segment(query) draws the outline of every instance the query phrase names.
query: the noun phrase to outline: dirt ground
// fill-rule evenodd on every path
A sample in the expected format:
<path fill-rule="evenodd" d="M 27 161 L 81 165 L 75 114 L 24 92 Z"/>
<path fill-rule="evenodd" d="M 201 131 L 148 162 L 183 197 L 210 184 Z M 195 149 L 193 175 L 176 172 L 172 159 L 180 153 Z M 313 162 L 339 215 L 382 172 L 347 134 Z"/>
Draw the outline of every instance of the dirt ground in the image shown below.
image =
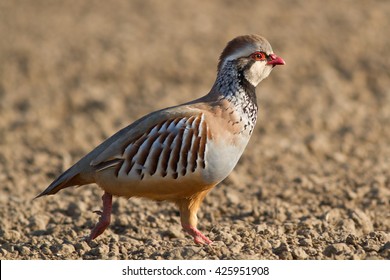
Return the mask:
<path fill-rule="evenodd" d="M 16 1 L 0 1 L 0 259 L 390 259 L 390 36 L 390 1 L 385 1 L 196 1 L 43 1 Z M 101 208 L 101 190 L 95 185 L 67 189 L 54 196 L 31 200 L 63 171 L 107 137 L 150 111 L 191 100 L 206 94 L 214 82 L 218 57 L 227 41 L 239 34 L 260 33 L 270 41 L 276 54 L 284 58 L 288 65 L 275 68 L 271 75 L 258 86 L 259 120 L 249 145 L 233 173 L 206 197 L 199 214 L 199 227 L 214 243 L 210 246 L 197 246 L 181 229 L 177 210 L 173 204 L 135 199 L 114 198 L 113 221 L 108 230 L 89 245 L 83 240 L 99 217 L 92 212 Z"/>

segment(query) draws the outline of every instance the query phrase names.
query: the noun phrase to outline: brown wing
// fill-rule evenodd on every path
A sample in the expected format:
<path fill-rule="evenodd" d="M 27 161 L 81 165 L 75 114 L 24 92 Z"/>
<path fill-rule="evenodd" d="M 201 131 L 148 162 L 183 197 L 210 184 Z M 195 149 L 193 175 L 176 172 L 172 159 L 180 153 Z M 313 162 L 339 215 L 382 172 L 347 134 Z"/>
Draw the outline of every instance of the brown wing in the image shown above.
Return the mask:
<path fill-rule="evenodd" d="M 158 176 L 176 179 L 190 172 L 195 172 L 198 167 L 205 168 L 205 159 L 206 145 L 208 134 L 207 132 L 208 128 L 203 114 L 199 113 L 197 115 L 189 116 L 177 116 L 163 120 L 158 123 L 152 125 L 137 137 L 122 143 L 122 147 L 116 151 L 116 155 L 98 163 L 95 166 L 97 173 L 108 168 L 115 168 L 117 177 L 126 180 L 142 180 L 145 178 Z"/>

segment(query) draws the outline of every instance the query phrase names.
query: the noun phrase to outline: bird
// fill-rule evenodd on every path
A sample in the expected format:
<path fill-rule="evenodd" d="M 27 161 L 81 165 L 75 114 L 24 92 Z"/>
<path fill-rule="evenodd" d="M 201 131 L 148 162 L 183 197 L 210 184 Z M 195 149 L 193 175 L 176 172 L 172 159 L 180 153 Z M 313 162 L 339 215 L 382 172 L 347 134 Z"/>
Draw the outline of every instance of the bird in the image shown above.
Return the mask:
<path fill-rule="evenodd" d="M 101 216 L 86 241 L 91 241 L 103 233 L 110 224 L 111 218 L 113 196 L 129 198 L 136 197 L 159 201 L 169 201 L 176 204 L 180 213 L 180 220 L 183 230 L 193 238 L 195 243 L 207 245 L 213 242 L 197 228 L 197 213 L 204 198 L 213 188 L 230 174 L 240 158 L 253 132 L 257 119 L 258 107 L 256 97 L 256 88 L 261 81 L 267 77 L 275 66 L 284 65 L 285 61 L 274 53 L 270 44 L 265 38 L 259 35 L 250 34 L 236 37 L 227 43 L 219 58 L 215 82 L 207 94 L 193 101 L 159 110 L 146 115 L 111 136 L 82 158 L 58 177 L 43 191 L 36 198 L 48 195 L 52 195 L 65 188 L 95 183 L 103 190 L 103 211 L 95 211 Z"/>

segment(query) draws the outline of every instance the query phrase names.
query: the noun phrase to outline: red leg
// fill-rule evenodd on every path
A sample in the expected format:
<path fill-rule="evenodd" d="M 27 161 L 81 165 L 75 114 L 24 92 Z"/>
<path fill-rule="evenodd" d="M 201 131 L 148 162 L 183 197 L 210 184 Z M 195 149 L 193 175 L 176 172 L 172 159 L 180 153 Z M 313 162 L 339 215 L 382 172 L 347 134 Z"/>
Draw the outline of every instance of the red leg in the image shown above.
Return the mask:
<path fill-rule="evenodd" d="M 208 245 L 212 243 L 212 241 L 206 237 L 203 233 L 198 230 L 197 228 L 190 225 L 183 225 L 183 229 L 192 236 L 194 237 L 194 242 L 197 244 L 206 244 Z"/>
<path fill-rule="evenodd" d="M 194 238 L 194 242 L 198 244 L 205 244 L 207 245 L 212 243 L 212 241 L 199 231 L 196 226 L 198 220 L 196 215 L 200 205 L 205 196 L 213 186 L 205 190 L 195 194 L 189 198 L 181 199 L 176 202 L 179 207 L 180 211 L 181 224 L 184 230 Z"/>
<path fill-rule="evenodd" d="M 96 213 L 100 215 L 99 221 L 95 226 L 92 231 L 89 237 L 88 236 L 88 241 L 90 241 L 102 234 L 109 225 L 111 220 L 112 202 L 112 195 L 105 192 L 103 196 L 102 195 L 103 207 L 103 211 L 95 211 Z"/>

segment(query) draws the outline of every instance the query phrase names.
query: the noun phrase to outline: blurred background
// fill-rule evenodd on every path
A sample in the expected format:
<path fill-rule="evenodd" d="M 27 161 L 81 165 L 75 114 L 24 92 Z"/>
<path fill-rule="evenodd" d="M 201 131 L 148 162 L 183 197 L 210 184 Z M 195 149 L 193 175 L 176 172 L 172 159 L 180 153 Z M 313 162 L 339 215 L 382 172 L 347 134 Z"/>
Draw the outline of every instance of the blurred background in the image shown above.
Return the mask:
<path fill-rule="evenodd" d="M 345 259 L 390 258 L 390 178 L 390 69 L 390 35 L 390 3 L 384 0 L 368 1 L 281 1 L 172 1 L 118 1 L 0 0 L 0 257 L 4 259 L 41 258 L 45 259 L 68 258 L 231 258 L 308 259 L 339 258 Z M 90 211 L 99 209 L 101 192 L 96 186 L 62 191 L 54 197 L 30 201 L 64 170 L 107 137 L 150 111 L 188 101 L 206 94 L 214 82 L 219 53 L 234 36 L 253 33 L 263 35 L 270 41 L 275 53 L 284 59 L 288 65 L 278 68 L 258 87 L 259 119 L 255 132 L 247 149 L 234 172 L 209 195 L 199 213 L 201 229 L 218 244 L 215 249 L 194 247 L 181 231 L 175 207 L 167 203 L 116 199 L 113 225 L 98 241 L 89 246 L 81 240 L 98 218 Z"/>

